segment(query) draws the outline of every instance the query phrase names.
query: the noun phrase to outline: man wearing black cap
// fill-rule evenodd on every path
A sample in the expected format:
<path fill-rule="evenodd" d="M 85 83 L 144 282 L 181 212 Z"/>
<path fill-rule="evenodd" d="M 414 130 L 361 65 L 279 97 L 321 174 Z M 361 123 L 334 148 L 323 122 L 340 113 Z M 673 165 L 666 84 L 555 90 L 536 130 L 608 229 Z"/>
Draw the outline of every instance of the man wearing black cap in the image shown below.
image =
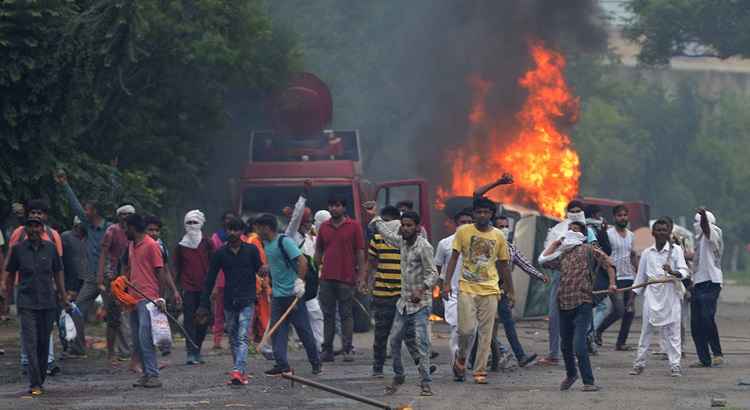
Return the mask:
<path fill-rule="evenodd" d="M 30 385 L 30 394 L 36 396 L 41 395 L 47 369 L 47 360 L 50 337 L 57 314 L 58 302 L 66 306 L 68 305 L 60 257 L 53 243 L 42 239 L 44 224 L 41 218 L 32 215 L 27 219 L 25 227 L 26 238 L 13 247 L 6 271 L 3 276 L 0 286 L 4 286 L 5 274 L 10 273 L 19 275 L 17 305 L 22 335 L 21 339 L 28 356 L 28 373 Z"/>

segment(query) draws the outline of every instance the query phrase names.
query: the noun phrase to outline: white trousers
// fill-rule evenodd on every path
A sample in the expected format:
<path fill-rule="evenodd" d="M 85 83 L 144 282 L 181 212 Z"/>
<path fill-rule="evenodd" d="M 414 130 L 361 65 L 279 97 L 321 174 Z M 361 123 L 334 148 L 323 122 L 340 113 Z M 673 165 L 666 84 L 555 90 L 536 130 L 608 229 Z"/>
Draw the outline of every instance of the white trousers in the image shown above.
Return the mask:
<path fill-rule="evenodd" d="M 319 304 L 318 298 L 314 298 L 306 302 L 306 308 L 307 308 L 313 334 L 319 348 L 323 344 L 324 338 L 323 327 L 324 329 L 323 314 Z"/>
<path fill-rule="evenodd" d="M 662 326 L 658 327 L 651 325 L 647 319 L 643 321 L 636 360 L 635 358 L 634 367 L 645 367 L 652 336 L 657 333 L 660 337 L 660 344 L 668 356 L 671 369 L 679 368 L 680 364 L 682 350 L 680 329 L 681 323 L 675 322 Z"/>

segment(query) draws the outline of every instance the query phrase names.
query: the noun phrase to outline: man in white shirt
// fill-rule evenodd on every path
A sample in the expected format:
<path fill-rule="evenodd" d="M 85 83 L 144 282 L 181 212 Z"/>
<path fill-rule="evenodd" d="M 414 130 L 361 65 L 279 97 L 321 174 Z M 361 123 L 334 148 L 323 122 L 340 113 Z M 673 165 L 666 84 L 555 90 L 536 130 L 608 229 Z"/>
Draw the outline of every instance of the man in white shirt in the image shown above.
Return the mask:
<path fill-rule="evenodd" d="M 446 321 L 451 327 L 451 336 L 450 341 L 451 357 L 454 358 L 458 349 L 458 315 L 457 310 L 459 281 L 462 262 L 460 259 L 452 276 L 451 293 L 448 298 L 443 300 L 444 306 L 444 316 Z M 447 268 L 453 249 L 452 245 L 455 237 L 455 233 L 439 241 L 437 247 L 434 262 L 440 275 L 439 278 L 441 289 L 447 275 L 445 271 Z M 458 212 L 454 217 L 456 228 L 473 222 L 473 217 L 470 209 L 465 209 Z"/>
<path fill-rule="evenodd" d="M 681 282 L 673 280 L 669 282 L 649 285 L 644 288 L 634 289 L 634 293 L 644 296 L 642 328 L 637 355 L 630 375 L 640 375 L 645 367 L 652 335 L 657 332 L 661 333 L 662 341 L 662 346 L 666 349 L 673 377 L 681 377 L 680 363 L 681 355 L 681 337 L 680 333 L 682 300 L 685 290 Z M 684 253 L 680 246 L 671 244 L 669 240 L 671 232 L 670 223 L 664 219 L 659 219 L 652 225 L 652 234 L 655 240 L 655 244 L 643 251 L 634 285 L 638 285 L 651 281 L 688 278 L 689 273 L 688 268 L 685 262 Z"/>
<path fill-rule="evenodd" d="M 633 247 L 634 234 L 628 229 L 629 219 L 629 211 L 624 205 L 618 205 L 612 210 L 615 221 L 615 226 L 608 229 L 607 234 L 611 248 L 611 255 L 616 271 L 617 288 L 631 287 L 635 278 L 636 257 Z M 622 319 L 620 329 L 614 350 L 627 351 L 631 349 L 626 342 L 635 313 L 633 309 L 625 309 L 633 295 L 630 291 L 611 296 L 612 306 L 608 315 L 596 329 L 595 340 L 598 345 L 602 345 L 602 333 L 618 320 Z"/>
<path fill-rule="evenodd" d="M 720 366 L 723 362 L 723 356 L 720 343 L 718 330 L 715 319 L 717 304 L 723 281 L 723 276 L 721 268 L 721 259 L 723 252 L 723 244 L 722 231 L 716 224 L 716 218 L 711 212 L 702 207 L 697 210 L 694 227 L 695 233 L 695 254 L 693 258 L 694 273 L 691 306 L 691 331 L 699 360 L 690 367 L 703 367 Z"/>

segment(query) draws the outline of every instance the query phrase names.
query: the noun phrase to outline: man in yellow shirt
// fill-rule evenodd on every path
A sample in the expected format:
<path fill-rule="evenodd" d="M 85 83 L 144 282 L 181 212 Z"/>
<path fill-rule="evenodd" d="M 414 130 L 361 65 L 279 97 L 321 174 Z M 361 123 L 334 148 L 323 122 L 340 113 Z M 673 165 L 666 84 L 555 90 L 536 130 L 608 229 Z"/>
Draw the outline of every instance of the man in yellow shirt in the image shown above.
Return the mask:
<path fill-rule="evenodd" d="M 459 348 L 454 361 L 453 369 L 455 381 L 463 381 L 465 376 L 466 361 L 475 333 L 478 332 L 478 346 L 474 372 L 474 381 L 478 384 L 486 384 L 486 367 L 490 351 L 493 327 L 500 295 L 499 278 L 510 274 L 509 255 L 506 239 L 500 230 L 493 227 L 491 223 L 497 210 L 497 205 L 491 200 L 485 197 L 475 197 L 473 207 L 474 223 L 462 226 L 456 231 L 451 258 L 447 266 L 444 293 L 451 294 L 451 278 L 461 255 L 462 260 L 461 275 L 459 279 L 458 302 L 458 320 Z"/>

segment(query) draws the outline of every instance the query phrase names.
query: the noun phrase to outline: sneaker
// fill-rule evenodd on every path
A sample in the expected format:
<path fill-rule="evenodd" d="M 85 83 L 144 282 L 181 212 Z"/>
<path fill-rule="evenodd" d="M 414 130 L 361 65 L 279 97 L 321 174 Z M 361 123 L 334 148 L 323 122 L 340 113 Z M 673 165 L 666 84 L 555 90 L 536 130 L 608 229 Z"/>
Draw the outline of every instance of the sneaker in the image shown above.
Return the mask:
<path fill-rule="evenodd" d="M 264 375 L 273 377 L 280 376 L 285 373 L 290 373 L 291 369 L 288 367 L 282 368 L 284 367 L 274 366 L 273 368 L 266 371 Z"/>
<path fill-rule="evenodd" d="M 579 379 L 576 375 L 575 377 L 571 378 L 566 378 L 561 382 L 560 387 L 560 391 L 566 391 L 570 389 L 574 383 Z"/>
<path fill-rule="evenodd" d="M 193 355 L 189 355 L 186 361 L 186 364 L 189 365 L 197 365 L 201 364 L 199 360 L 194 356 Z"/>
<path fill-rule="evenodd" d="M 710 365 L 706 365 L 699 361 L 692 363 L 689 366 L 689 368 L 709 368 L 712 366 Z"/>
<path fill-rule="evenodd" d="M 671 377 L 673 377 L 677 378 L 682 377 L 681 370 L 679 366 L 678 366 L 671 369 Z"/>
<path fill-rule="evenodd" d="M 321 353 L 321 357 L 320 357 L 322 362 L 334 362 L 335 360 L 335 358 L 333 352 L 326 350 Z"/>
<path fill-rule="evenodd" d="M 558 358 L 554 358 L 547 356 L 538 360 L 538 364 L 542 365 L 543 366 L 558 366 L 560 361 Z"/>
<path fill-rule="evenodd" d="M 715 356 L 712 360 L 712 366 L 715 367 L 720 367 L 724 364 L 723 357 L 724 356 Z"/>
<path fill-rule="evenodd" d="M 237 370 L 233 370 L 228 374 L 230 375 L 230 379 L 227 384 L 238 386 L 239 385 L 243 385 L 243 376 L 241 372 Z"/>
<path fill-rule="evenodd" d="M 637 376 L 642 374 L 644 370 L 644 367 L 640 366 L 634 366 L 629 373 L 629 375 Z"/>
<path fill-rule="evenodd" d="M 148 377 L 148 376 L 143 375 L 145 376 L 140 377 L 137 381 L 133 383 L 133 387 L 144 387 L 144 385 Z"/>
<path fill-rule="evenodd" d="M 601 390 L 601 389 L 599 386 L 595 385 L 584 385 L 584 387 L 582 389 L 583 392 L 597 392 Z"/>
<path fill-rule="evenodd" d="M 433 393 L 429 384 L 427 383 L 422 383 L 420 387 L 421 387 L 421 390 L 420 395 L 426 397 L 434 396 L 433 395 Z"/>
<path fill-rule="evenodd" d="M 55 365 L 54 364 L 51 368 L 47 369 L 47 375 L 51 377 L 53 377 L 57 375 L 61 372 L 61 368 L 59 366 Z"/>
<path fill-rule="evenodd" d="M 315 375 L 320 375 L 322 372 L 322 366 L 319 362 L 318 364 L 313 364 L 312 367 L 312 374 Z"/>
<path fill-rule="evenodd" d="M 343 361 L 346 362 L 353 362 L 354 360 L 353 350 L 352 352 L 351 350 L 343 353 Z"/>
<path fill-rule="evenodd" d="M 29 390 L 29 394 L 32 396 L 37 397 L 42 395 L 43 393 L 43 389 L 40 387 L 33 387 Z"/>
<path fill-rule="evenodd" d="M 147 388 L 160 388 L 162 387 L 162 383 L 159 379 L 158 377 L 148 376 L 147 375 L 147 379 L 144 382 L 142 386 L 142 387 Z"/>
<path fill-rule="evenodd" d="M 518 361 L 519 366 L 523 368 L 534 362 L 537 358 L 539 356 L 535 353 L 530 354 L 532 355 L 527 355 L 527 356 Z"/>
<path fill-rule="evenodd" d="M 384 378 L 384 373 L 382 368 L 373 368 L 371 375 L 374 378 Z"/>

